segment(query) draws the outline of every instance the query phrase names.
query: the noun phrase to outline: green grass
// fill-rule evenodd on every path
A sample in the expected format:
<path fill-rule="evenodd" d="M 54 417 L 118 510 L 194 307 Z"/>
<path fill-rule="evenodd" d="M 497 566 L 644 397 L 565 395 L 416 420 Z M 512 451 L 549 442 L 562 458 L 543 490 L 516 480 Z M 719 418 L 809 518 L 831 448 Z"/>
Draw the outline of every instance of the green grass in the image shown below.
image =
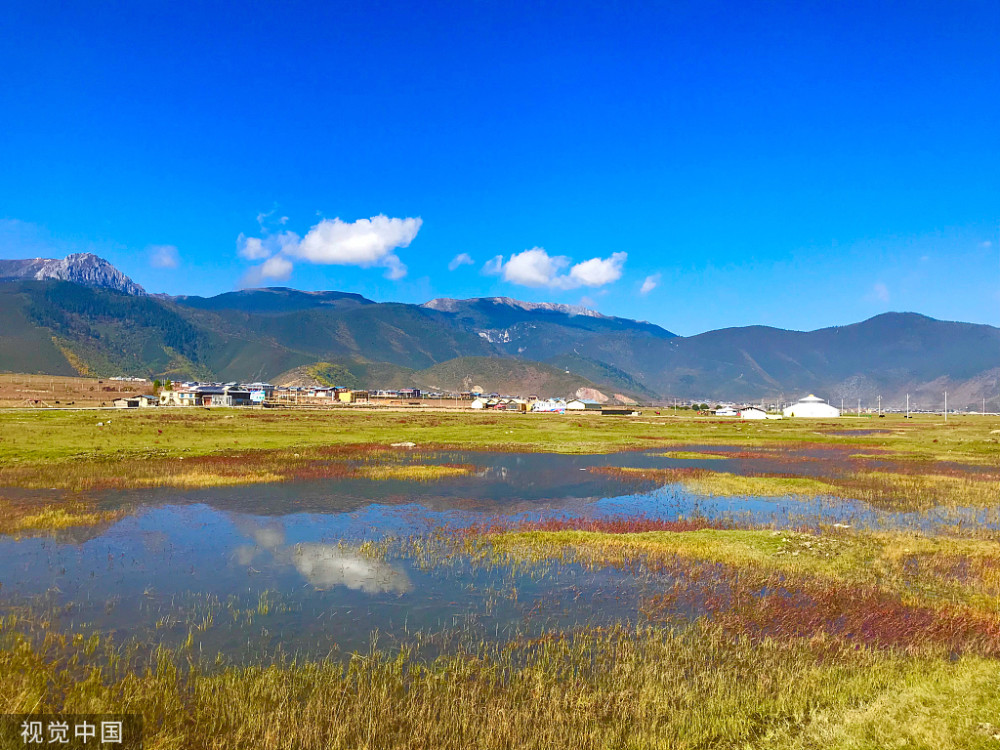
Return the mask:
<path fill-rule="evenodd" d="M 816 477 L 744 476 L 700 470 L 620 470 L 620 476 L 685 482 L 694 490 L 705 494 L 754 495 L 829 495 L 858 499 L 889 509 L 925 509 L 937 505 L 995 507 L 997 476 L 963 473 L 961 463 L 980 465 L 999 462 L 997 423 L 982 417 L 952 418 L 947 426 L 930 420 L 879 420 L 889 435 L 859 436 L 830 435 L 830 430 L 843 430 L 846 421 L 822 423 L 776 421 L 760 424 L 691 417 L 596 418 L 567 415 L 480 414 L 469 411 L 399 411 L 356 409 L 275 411 L 175 409 L 131 411 L 0 411 L 0 486 L 83 489 L 161 486 L 198 487 L 283 481 L 303 477 L 320 478 L 346 475 L 329 461 L 339 451 L 369 450 L 409 441 L 424 449 L 449 448 L 521 452 L 594 453 L 679 446 L 669 457 L 702 459 L 717 454 L 683 449 L 684 445 L 722 445 L 744 458 L 788 459 L 789 448 L 849 448 L 831 456 L 829 468 Z M 877 469 L 868 468 L 870 459 L 849 459 L 850 454 L 879 455 L 884 463 Z M 854 461 L 851 473 L 836 464 Z M 939 458 L 960 464 L 937 464 Z"/>
<path fill-rule="evenodd" d="M 566 453 L 596 453 L 627 449 L 707 444 L 746 447 L 786 447 L 798 445 L 857 446 L 860 453 L 869 448 L 905 453 L 909 459 L 947 459 L 961 462 L 1000 463 L 1000 435 L 990 431 L 1000 428 L 1000 420 L 987 417 L 953 417 L 945 427 L 933 418 L 879 420 L 878 427 L 892 430 L 890 434 L 862 436 L 831 435 L 828 431 L 844 429 L 853 421 L 859 428 L 872 421 L 863 418 L 818 423 L 786 420 L 757 424 L 698 417 L 656 417 L 647 412 L 640 418 L 587 418 L 568 415 L 528 415 L 438 411 L 303 410 L 274 412 L 241 410 L 166 409 L 143 411 L 0 411 L 0 461 L 68 460 L 156 453 L 169 456 L 202 455 L 221 451 L 357 444 L 385 444 L 410 440 L 420 445 L 435 444 L 482 449 L 538 451 Z"/>

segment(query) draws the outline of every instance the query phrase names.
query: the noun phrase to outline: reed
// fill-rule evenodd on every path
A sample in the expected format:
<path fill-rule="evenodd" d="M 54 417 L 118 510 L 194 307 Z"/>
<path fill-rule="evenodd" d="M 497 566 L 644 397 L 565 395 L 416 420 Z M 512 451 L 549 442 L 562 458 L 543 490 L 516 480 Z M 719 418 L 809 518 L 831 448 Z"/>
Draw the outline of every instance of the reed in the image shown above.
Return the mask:
<path fill-rule="evenodd" d="M 142 651 L 102 639 L 47 636 L 39 646 L 9 634 L 0 655 L 0 711 L 138 712 L 143 714 L 149 748 L 462 748 L 642 748 L 796 747 L 803 736 L 827 737 L 835 730 L 840 742 L 864 744 L 877 706 L 888 725 L 878 727 L 900 745 L 940 741 L 935 747 L 973 747 L 979 722 L 994 719 L 1000 706 L 995 661 L 969 656 L 952 661 L 929 654 L 908 655 L 866 648 L 845 648 L 819 640 L 735 637 L 723 628 L 704 621 L 684 631 L 650 627 L 573 631 L 501 646 L 483 644 L 427 662 L 415 659 L 407 647 L 389 654 L 373 650 L 343 662 L 279 659 L 270 665 L 214 667 L 192 659 L 185 650 L 159 649 L 144 657 Z M 917 705 L 916 696 L 925 719 L 914 723 L 904 709 Z M 960 696 L 961 716 L 956 716 L 950 696 Z"/>

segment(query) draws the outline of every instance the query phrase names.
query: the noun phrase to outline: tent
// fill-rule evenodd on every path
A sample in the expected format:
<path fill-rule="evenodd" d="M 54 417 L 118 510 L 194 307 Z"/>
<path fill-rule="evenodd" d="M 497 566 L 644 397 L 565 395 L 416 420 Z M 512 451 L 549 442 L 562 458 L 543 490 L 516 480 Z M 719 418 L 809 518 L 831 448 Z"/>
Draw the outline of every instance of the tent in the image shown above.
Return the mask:
<path fill-rule="evenodd" d="M 797 402 L 785 408 L 783 411 L 784 416 L 789 417 L 820 418 L 832 418 L 840 416 L 840 410 L 832 406 L 822 399 L 810 394 Z"/>

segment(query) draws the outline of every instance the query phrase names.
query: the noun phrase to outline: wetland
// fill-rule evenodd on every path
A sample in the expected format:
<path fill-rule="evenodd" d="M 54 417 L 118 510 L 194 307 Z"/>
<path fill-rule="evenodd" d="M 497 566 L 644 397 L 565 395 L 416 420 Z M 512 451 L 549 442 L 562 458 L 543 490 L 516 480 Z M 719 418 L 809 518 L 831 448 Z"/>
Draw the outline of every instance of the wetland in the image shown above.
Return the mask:
<path fill-rule="evenodd" d="M 150 414 L 0 413 L 0 667 L 3 713 L 134 710 L 143 714 L 147 747 L 273 747 L 995 747 L 1000 730 L 1000 423 L 982 418 L 865 421 L 750 423 L 688 417 L 609 419 L 562 416 L 373 413 L 272 415 L 228 410 L 188 413 Z"/>

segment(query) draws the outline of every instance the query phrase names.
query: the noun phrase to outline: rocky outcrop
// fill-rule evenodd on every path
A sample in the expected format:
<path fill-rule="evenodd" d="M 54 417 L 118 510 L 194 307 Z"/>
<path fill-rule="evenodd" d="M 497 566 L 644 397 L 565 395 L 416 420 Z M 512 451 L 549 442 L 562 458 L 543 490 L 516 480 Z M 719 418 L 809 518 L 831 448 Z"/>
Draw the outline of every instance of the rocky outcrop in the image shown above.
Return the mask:
<path fill-rule="evenodd" d="M 135 296 L 146 296 L 145 290 L 126 276 L 107 261 L 91 253 L 77 253 L 69 255 L 62 259 L 46 259 L 42 258 L 18 260 L 0 260 L 0 280 L 23 279 L 43 280 L 52 279 L 72 282 L 86 286 L 104 288 Z"/>

